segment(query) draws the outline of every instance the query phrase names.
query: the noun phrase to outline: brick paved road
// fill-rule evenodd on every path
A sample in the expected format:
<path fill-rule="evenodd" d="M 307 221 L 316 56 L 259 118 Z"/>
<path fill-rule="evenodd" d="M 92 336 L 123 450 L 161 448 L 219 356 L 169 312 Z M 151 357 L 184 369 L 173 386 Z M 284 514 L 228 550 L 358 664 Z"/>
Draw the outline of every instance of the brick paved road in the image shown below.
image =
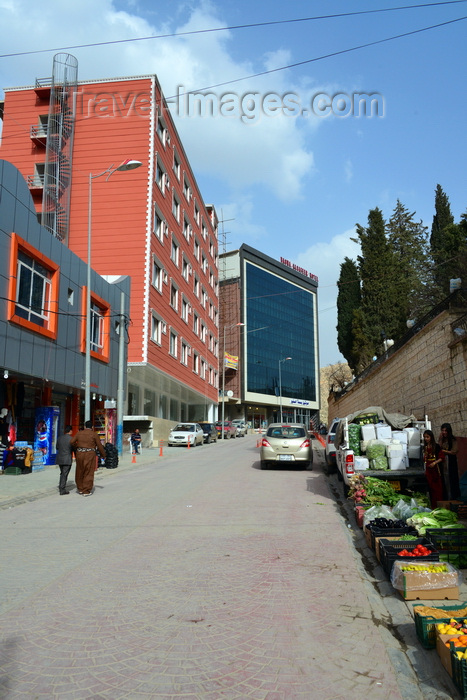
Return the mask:
<path fill-rule="evenodd" d="M 189 450 L 174 448 L 161 460 L 147 455 L 136 468 L 113 471 L 109 478 L 97 479 L 94 496 L 85 499 L 73 493 L 63 499 L 54 493 L 0 512 L 2 572 L 1 621 L 1 698 L 77 700 L 89 699 L 280 700 L 362 700 L 421 700 L 426 697 L 448 698 L 452 695 L 423 691 L 399 644 L 387 630 L 388 612 L 376 595 L 322 471 L 259 471 L 255 436 Z"/>

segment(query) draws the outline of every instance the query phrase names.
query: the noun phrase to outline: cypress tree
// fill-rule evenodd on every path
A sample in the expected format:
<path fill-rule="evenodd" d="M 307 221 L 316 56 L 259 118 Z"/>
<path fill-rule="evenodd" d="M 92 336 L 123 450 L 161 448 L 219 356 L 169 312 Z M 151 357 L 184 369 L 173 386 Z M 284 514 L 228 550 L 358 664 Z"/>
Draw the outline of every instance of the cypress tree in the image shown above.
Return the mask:
<path fill-rule="evenodd" d="M 452 270 L 453 263 L 455 262 L 456 248 L 458 241 L 458 236 L 456 231 L 451 227 L 455 226 L 448 197 L 440 185 L 438 184 L 435 191 L 435 213 L 433 217 L 430 240 L 430 248 L 433 265 L 433 279 L 434 285 L 433 294 L 434 302 L 439 301 L 449 294 L 449 279 L 455 276 Z"/>
<path fill-rule="evenodd" d="M 397 313 L 395 335 L 394 340 L 400 338 L 407 330 L 406 321 L 412 318 L 419 318 L 425 314 L 431 306 L 431 301 L 426 293 L 426 289 L 430 274 L 430 261 L 428 253 L 427 228 L 420 222 L 414 221 L 415 213 L 410 213 L 398 199 L 396 206 L 387 225 L 388 242 L 394 256 L 395 272 L 394 282 L 396 297 L 395 304 Z"/>
<path fill-rule="evenodd" d="M 397 329 L 397 293 L 395 259 L 386 236 L 386 227 L 382 213 L 379 207 L 369 211 L 368 220 L 368 225 L 366 229 L 357 223 L 357 234 L 361 247 L 361 254 L 358 258 L 362 299 L 361 309 L 364 319 L 364 327 L 368 336 L 368 346 L 372 348 L 372 354 L 380 355 L 382 351 L 384 340 L 395 337 Z"/>
<path fill-rule="evenodd" d="M 339 350 L 344 357 L 351 368 L 354 369 L 353 342 L 353 336 L 352 327 L 354 311 L 360 307 L 361 303 L 360 281 L 357 266 L 355 262 L 346 256 L 340 267 L 340 274 L 338 282 L 337 313 L 337 341 Z"/>

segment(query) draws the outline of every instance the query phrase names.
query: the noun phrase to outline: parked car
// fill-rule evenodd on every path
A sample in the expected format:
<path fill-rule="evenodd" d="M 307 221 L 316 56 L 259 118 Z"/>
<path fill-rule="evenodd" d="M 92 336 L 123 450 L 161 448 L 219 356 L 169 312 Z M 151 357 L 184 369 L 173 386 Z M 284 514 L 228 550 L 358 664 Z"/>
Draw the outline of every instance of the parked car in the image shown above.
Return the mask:
<path fill-rule="evenodd" d="M 336 448 L 334 444 L 334 439 L 337 427 L 339 423 L 340 418 L 334 418 L 326 435 L 325 440 L 325 460 L 326 464 L 325 473 L 329 474 L 337 472 L 336 459 Z"/>
<path fill-rule="evenodd" d="M 231 421 L 225 420 L 224 425 L 223 432 L 222 429 L 222 421 L 216 422 L 216 427 L 219 439 L 225 439 L 236 438 L 236 429 Z M 221 436 L 224 431 L 224 438 Z"/>
<path fill-rule="evenodd" d="M 204 440 L 204 433 L 201 427 L 198 423 L 178 423 L 170 432 L 168 442 L 168 446 L 183 445 L 187 446 L 189 441 L 192 448 L 199 444 L 203 444 Z"/>
<path fill-rule="evenodd" d="M 208 444 L 211 442 L 217 442 L 218 438 L 217 428 L 215 423 L 211 423 L 203 421 L 199 422 L 204 434 L 204 442 Z"/>
<path fill-rule="evenodd" d="M 236 419 L 232 421 L 232 423 L 236 429 L 236 437 L 243 437 L 245 436 L 247 432 L 247 428 L 246 424 L 243 420 L 239 419 Z"/>
<path fill-rule="evenodd" d="M 269 465 L 276 464 L 298 466 L 305 468 L 310 467 L 313 461 L 313 454 L 311 442 L 305 425 L 297 423 L 287 424 L 277 423 L 269 425 L 266 432 L 261 441 L 260 453 L 261 469 L 266 469 Z"/>

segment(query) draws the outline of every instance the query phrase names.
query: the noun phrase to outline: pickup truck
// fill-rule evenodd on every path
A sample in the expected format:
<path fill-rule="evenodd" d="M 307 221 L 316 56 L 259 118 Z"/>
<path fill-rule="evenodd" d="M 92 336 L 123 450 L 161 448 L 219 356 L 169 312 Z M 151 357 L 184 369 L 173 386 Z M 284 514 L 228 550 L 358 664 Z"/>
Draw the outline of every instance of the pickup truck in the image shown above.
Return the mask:
<path fill-rule="evenodd" d="M 366 476 L 374 477 L 392 482 L 396 491 L 403 492 L 407 489 L 418 491 L 426 491 L 427 487 L 424 473 L 422 444 L 424 431 L 431 428 L 431 424 L 427 417 L 423 420 L 418 420 L 413 416 L 406 416 L 400 413 L 392 414 L 385 411 L 382 407 L 374 406 L 347 416 L 339 421 L 336 431 L 334 442 L 336 449 L 336 462 L 338 479 L 343 483 L 344 495 L 348 496 L 349 486 L 349 479 L 356 473 L 362 473 Z M 415 428 L 420 432 L 412 431 L 415 439 L 420 441 L 418 450 L 416 444 L 413 448 L 412 454 L 419 452 L 416 457 L 410 458 L 411 453 L 408 451 L 407 467 L 403 469 L 359 469 L 359 461 L 349 443 L 349 424 L 354 423 L 362 424 L 365 420 L 365 416 L 373 416 L 372 420 L 378 425 L 383 424 L 389 426 L 392 430 L 403 432 L 405 428 Z"/>

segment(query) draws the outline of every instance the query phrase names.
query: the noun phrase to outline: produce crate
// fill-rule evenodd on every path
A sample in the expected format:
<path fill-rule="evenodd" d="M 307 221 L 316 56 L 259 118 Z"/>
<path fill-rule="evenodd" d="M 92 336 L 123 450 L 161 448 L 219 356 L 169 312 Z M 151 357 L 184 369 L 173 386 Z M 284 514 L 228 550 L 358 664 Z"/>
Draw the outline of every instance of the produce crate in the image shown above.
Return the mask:
<path fill-rule="evenodd" d="M 455 647 L 451 651 L 451 659 L 452 675 L 454 683 L 460 694 L 463 699 L 467 700 L 467 660 L 463 659 L 459 660 L 455 652 Z"/>
<path fill-rule="evenodd" d="M 436 625 L 439 623 L 448 623 L 453 617 L 456 621 L 463 622 L 467 617 L 456 617 L 455 613 L 459 610 L 467 607 L 467 602 L 459 603 L 453 606 L 436 606 L 436 610 L 446 611 L 446 616 L 442 618 L 436 618 L 428 615 L 421 615 L 414 611 L 414 617 L 417 636 L 423 647 L 431 649 L 436 647 Z M 419 606 L 424 605 L 419 602 L 413 605 L 414 609 Z"/>
<path fill-rule="evenodd" d="M 22 469 L 18 467 L 6 467 L 4 471 L 4 474 L 9 475 L 18 475 L 22 474 Z"/>
<path fill-rule="evenodd" d="M 439 562 L 439 554 L 435 549 L 431 542 L 425 538 L 418 538 L 417 540 L 411 541 L 394 541 L 386 545 L 380 546 L 380 560 L 386 574 L 390 576 L 394 561 L 402 561 L 410 563 Z M 414 550 L 417 544 L 423 544 L 431 551 L 430 555 L 413 557 L 403 557 L 399 556 L 399 552 L 405 549 L 410 552 Z"/>
<path fill-rule="evenodd" d="M 466 504 L 462 502 L 452 502 L 450 505 L 450 510 L 457 513 L 459 519 L 462 520 L 467 520 L 467 504 Z"/>
<path fill-rule="evenodd" d="M 409 526 L 398 528 L 380 528 L 372 527 L 370 522 L 367 526 L 369 528 L 371 535 L 371 547 L 375 550 L 375 537 L 390 537 L 399 535 L 410 534 L 417 534 L 416 530 Z"/>
<path fill-rule="evenodd" d="M 433 544 L 436 549 L 439 553 L 441 561 L 446 561 L 458 568 L 467 568 L 467 528 L 439 528 L 437 529 L 426 529 L 426 536 Z"/>

